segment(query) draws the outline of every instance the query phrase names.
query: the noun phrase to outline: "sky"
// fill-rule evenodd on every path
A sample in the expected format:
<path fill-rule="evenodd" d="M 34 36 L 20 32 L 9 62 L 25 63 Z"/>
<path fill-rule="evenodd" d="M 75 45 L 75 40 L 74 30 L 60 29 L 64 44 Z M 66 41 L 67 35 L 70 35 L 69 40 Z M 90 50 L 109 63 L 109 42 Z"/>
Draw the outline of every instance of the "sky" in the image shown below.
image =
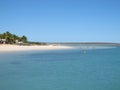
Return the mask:
<path fill-rule="evenodd" d="M 20 36 L 25 35 L 27 36 L 29 41 L 48 42 L 111 42 L 120 43 L 120 0 L 0 0 L 0 33 L 2 33 L 8 31 L 12 33 L 16 34 Z"/>

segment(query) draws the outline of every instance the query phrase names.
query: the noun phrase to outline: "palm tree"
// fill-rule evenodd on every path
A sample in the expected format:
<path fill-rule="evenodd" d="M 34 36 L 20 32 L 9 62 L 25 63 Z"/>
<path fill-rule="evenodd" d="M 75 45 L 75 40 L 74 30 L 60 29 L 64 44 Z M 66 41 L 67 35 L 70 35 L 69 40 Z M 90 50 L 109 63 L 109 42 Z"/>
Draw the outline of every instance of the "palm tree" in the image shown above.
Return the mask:
<path fill-rule="evenodd" d="M 3 39 L 3 34 L 0 34 L 0 39 Z"/>
<path fill-rule="evenodd" d="M 23 35 L 21 38 L 21 41 L 25 43 L 27 42 L 27 37 Z"/>

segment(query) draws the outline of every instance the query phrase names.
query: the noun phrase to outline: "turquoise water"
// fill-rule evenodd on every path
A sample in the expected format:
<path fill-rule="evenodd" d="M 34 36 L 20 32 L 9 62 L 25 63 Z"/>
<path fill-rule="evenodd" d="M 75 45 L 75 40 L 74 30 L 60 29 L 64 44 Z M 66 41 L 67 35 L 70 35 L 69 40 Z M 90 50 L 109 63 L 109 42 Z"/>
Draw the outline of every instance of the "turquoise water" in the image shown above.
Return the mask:
<path fill-rule="evenodd" d="M 120 90 L 120 47 L 116 47 L 118 48 L 100 49 L 93 49 L 87 50 L 84 52 L 78 48 L 77 49 L 67 50 L 43 51 L 44 52 L 38 51 L 9 53 L 0 53 L 0 90 Z"/>

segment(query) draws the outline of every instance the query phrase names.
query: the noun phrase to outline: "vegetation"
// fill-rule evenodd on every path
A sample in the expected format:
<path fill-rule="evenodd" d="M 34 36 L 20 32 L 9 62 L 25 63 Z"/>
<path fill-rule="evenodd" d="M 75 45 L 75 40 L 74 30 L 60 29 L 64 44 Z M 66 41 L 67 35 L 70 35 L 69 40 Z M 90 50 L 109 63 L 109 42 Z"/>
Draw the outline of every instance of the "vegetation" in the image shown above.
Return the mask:
<path fill-rule="evenodd" d="M 30 45 L 47 45 L 47 43 L 41 42 L 29 42 Z"/>
<path fill-rule="evenodd" d="M 25 45 L 46 45 L 46 43 L 40 42 L 29 42 L 26 36 L 24 35 L 21 37 L 18 36 L 7 31 L 8 32 L 6 32 L 2 34 L 0 34 L 0 43 L 11 44 Z"/>
<path fill-rule="evenodd" d="M 26 43 L 27 43 L 27 37 L 25 36 L 20 37 L 7 31 L 8 32 L 6 32 L 2 34 L 0 34 L 0 39 L 3 40 L 4 39 L 6 44 L 13 44 L 21 42 Z"/>

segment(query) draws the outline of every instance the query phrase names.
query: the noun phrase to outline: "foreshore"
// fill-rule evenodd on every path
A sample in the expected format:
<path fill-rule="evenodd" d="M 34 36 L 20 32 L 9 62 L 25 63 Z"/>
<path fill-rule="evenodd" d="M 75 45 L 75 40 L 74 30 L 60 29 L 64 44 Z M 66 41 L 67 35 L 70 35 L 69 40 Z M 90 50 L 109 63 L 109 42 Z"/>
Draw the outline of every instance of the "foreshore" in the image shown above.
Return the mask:
<path fill-rule="evenodd" d="M 71 49 L 73 48 L 68 46 L 54 45 L 35 45 L 27 46 L 13 45 L 1 44 L 0 47 L 0 53 L 3 52 L 9 52 L 22 51 L 26 51 L 39 50 L 39 51 L 42 50 L 58 50 L 67 49 Z"/>

